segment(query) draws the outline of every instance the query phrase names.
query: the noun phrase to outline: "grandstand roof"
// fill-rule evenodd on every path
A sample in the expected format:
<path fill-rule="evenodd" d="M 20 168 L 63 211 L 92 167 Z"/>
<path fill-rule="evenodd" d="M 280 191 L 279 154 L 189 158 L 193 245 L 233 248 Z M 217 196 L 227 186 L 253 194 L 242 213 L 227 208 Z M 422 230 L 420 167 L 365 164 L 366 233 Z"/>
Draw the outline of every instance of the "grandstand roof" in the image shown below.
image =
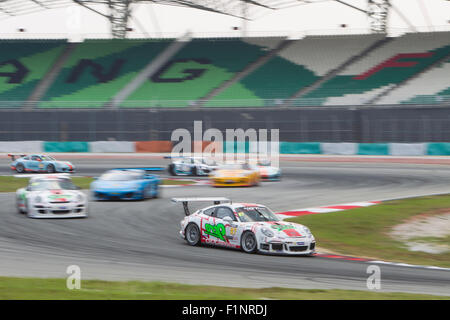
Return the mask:
<path fill-rule="evenodd" d="M 138 3 L 151 3 L 187 7 L 230 15 L 240 17 L 253 18 L 259 12 L 264 9 L 275 10 L 305 4 L 309 4 L 315 2 L 322 2 L 330 0 L 0 0 L 0 18 L 6 16 L 15 16 L 32 13 L 42 10 L 49 9 L 62 8 L 74 3 L 86 6 L 101 4 L 110 6 L 119 3 L 129 4 Z"/>

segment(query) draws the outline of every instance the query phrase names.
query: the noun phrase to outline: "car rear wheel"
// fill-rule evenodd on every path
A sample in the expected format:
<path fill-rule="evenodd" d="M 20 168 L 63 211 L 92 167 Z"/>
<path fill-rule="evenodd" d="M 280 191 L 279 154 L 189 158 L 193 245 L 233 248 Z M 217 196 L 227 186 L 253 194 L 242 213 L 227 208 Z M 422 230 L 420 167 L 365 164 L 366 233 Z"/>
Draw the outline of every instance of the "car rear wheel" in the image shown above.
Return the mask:
<path fill-rule="evenodd" d="M 16 172 L 18 173 L 22 173 L 26 170 L 24 170 L 24 165 L 21 163 L 20 163 L 16 165 Z"/>
<path fill-rule="evenodd" d="M 185 238 L 189 245 L 193 246 L 197 246 L 200 242 L 201 236 L 199 227 L 194 223 L 189 223 L 185 230 Z"/>
<path fill-rule="evenodd" d="M 257 250 L 257 242 L 255 234 L 253 232 L 247 231 L 242 235 L 241 242 L 241 247 L 244 252 L 249 253 L 255 253 Z"/>

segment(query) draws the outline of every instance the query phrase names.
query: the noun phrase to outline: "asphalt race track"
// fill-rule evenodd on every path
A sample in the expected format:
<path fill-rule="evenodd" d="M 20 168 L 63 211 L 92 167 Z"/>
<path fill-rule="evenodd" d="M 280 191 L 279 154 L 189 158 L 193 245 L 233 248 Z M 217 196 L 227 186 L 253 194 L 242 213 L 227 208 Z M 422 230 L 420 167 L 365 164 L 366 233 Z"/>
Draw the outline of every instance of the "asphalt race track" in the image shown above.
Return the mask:
<path fill-rule="evenodd" d="M 180 196 L 227 196 L 235 201 L 256 202 L 264 204 L 277 211 L 370 200 L 376 200 L 439 193 L 450 193 L 450 165 L 424 165 L 412 164 L 305 162 L 283 161 L 281 165 L 284 176 L 282 182 L 266 182 L 255 188 L 213 188 L 209 186 L 196 186 L 164 188 L 160 199 L 131 202 L 89 202 L 90 217 L 86 219 L 62 220 L 35 220 L 16 213 L 13 193 L 0 193 L 1 204 L 0 215 L 0 275 L 40 277 L 67 277 L 66 268 L 70 265 L 80 265 L 83 279 L 128 280 L 159 280 L 185 283 L 248 287 L 282 287 L 326 289 L 333 288 L 367 290 L 366 284 L 368 263 L 318 257 L 289 257 L 245 254 L 236 250 L 205 247 L 189 247 L 179 235 L 179 222 L 184 216 L 181 205 L 171 203 L 169 198 Z M 380 264 L 382 291 L 396 291 L 450 295 L 450 271 Z M 98 175 L 107 168 L 158 165 L 167 165 L 167 159 L 143 160 L 83 159 L 71 160 L 77 167 L 77 175 Z M 8 159 L 0 159 L 0 174 L 11 174 Z"/>

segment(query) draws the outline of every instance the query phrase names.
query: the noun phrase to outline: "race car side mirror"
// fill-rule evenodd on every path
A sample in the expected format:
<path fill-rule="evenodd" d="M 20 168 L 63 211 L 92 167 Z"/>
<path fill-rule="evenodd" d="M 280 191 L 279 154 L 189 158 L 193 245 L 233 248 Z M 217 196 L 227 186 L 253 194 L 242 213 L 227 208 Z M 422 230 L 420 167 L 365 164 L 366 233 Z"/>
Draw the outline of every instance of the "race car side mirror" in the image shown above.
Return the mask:
<path fill-rule="evenodd" d="M 234 221 L 231 217 L 227 216 L 223 218 L 224 221 L 230 223 L 231 225 Z"/>

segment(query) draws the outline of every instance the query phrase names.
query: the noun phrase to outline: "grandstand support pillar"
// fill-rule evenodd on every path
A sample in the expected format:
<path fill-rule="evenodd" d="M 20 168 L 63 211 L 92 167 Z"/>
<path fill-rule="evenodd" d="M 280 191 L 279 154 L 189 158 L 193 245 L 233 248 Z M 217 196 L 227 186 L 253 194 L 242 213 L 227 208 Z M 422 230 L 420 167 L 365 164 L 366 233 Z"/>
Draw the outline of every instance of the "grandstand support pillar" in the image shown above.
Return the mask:
<path fill-rule="evenodd" d="M 245 0 L 242 3 L 242 17 L 243 15 L 242 24 L 241 30 L 242 32 L 242 38 L 243 38 L 247 37 L 248 21 L 248 2 L 249 1 Z"/>
<path fill-rule="evenodd" d="M 368 7 L 367 14 L 369 19 L 370 25 L 372 32 L 379 33 L 387 33 L 387 25 L 389 12 L 390 6 L 391 8 L 390 0 L 368 0 Z"/>
<path fill-rule="evenodd" d="M 110 10 L 109 20 L 111 25 L 111 33 L 113 38 L 117 38 L 122 39 L 126 37 L 127 28 L 131 10 L 130 9 L 131 0 L 108 0 L 108 6 Z"/>

